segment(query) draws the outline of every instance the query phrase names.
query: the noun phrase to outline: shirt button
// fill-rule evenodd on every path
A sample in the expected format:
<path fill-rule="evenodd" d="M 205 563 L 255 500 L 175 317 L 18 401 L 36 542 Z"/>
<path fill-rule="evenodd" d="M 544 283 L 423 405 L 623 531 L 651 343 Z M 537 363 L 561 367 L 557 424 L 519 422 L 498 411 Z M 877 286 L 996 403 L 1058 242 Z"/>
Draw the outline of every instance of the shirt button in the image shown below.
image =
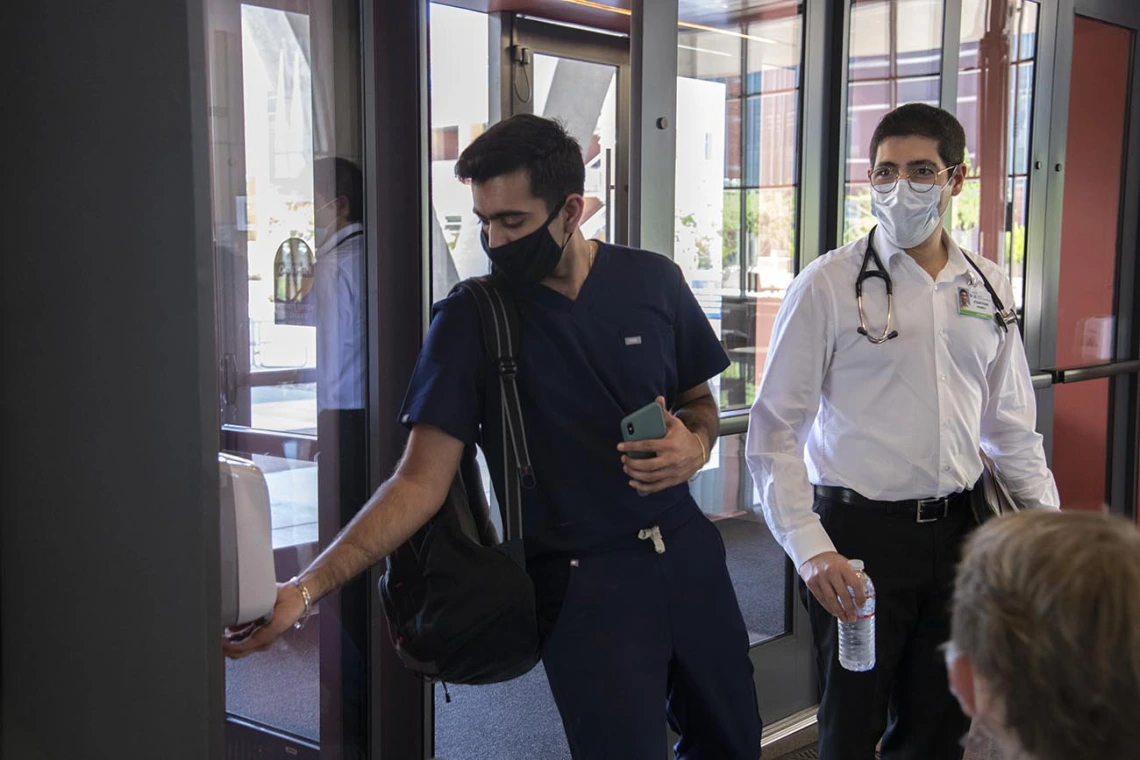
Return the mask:
<path fill-rule="evenodd" d="M 945 382 L 946 382 L 947 378 L 947 376 L 945 374 L 941 374 L 939 377 L 940 381 Z"/>
<path fill-rule="evenodd" d="M 949 472 L 951 469 L 952 468 L 948 465 L 947 465 L 943 467 L 943 469 L 945 472 Z"/>
<path fill-rule="evenodd" d="M 944 336 L 946 335 L 948 331 L 947 328 L 944 327 L 940 329 L 940 334 Z"/>

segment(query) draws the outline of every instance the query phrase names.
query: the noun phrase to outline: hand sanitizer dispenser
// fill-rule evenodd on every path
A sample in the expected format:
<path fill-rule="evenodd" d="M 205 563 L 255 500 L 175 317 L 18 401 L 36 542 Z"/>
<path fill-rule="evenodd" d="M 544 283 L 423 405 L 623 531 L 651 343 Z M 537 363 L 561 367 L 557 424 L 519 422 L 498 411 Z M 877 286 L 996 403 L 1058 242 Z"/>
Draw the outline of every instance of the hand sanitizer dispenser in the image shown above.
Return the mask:
<path fill-rule="evenodd" d="M 225 625 L 230 626 L 254 621 L 272 612 L 276 599 L 276 581 L 272 543 L 269 493 L 264 475 L 253 462 L 226 454 L 218 454 L 220 472 L 222 620 Z"/>

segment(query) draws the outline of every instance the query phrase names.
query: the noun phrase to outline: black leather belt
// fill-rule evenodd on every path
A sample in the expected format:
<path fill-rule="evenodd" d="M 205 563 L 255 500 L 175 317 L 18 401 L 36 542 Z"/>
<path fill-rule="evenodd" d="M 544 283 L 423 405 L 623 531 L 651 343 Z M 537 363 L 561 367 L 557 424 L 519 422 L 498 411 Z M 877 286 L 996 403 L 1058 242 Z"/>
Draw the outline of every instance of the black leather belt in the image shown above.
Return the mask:
<path fill-rule="evenodd" d="M 878 501 L 869 499 L 850 489 L 818 485 L 813 488 L 817 496 L 853 506 L 881 509 L 889 516 L 905 517 L 913 519 L 919 523 L 933 522 L 948 516 L 953 510 L 967 505 L 970 491 L 966 490 L 940 498 L 898 501 Z"/>

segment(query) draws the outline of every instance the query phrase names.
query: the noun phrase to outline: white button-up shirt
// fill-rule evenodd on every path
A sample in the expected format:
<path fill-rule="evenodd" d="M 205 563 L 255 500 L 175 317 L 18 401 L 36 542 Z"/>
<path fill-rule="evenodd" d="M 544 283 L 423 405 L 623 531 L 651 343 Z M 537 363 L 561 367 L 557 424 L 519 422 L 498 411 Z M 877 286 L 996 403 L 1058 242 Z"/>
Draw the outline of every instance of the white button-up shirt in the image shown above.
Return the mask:
<path fill-rule="evenodd" d="M 331 234 L 317 250 L 314 278 L 316 302 L 317 396 L 318 409 L 363 409 L 366 378 L 363 226 L 359 223 L 351 223 Z"/>
<path fill-rule="evenodd" d="M 824 255 L 806 268 L 790 285 L 773 329 L 764 374 L 750 418 L 746 455 L 769 529 L 798 567 L 806 560 L 835 548 L 813 510 L 813 484 L 849 488 L 870 499 L 888 501 L 941 497 L 972 487 L 983 472 L 979 446 L 993 459 L 1015 498 L 1026 507 L 1059 508 L 1059 496 L 1044 456 L 1041 436 L 1035 432 L 1036 404 L 1024 348 L 1016 325 L 1003 334 L 994 320 L 959 313 L 964 300 L 984 298 L 991 316 L 994 309 L 982 281 L 951 237 L 943 233 L 950 259 L 935 280 L 912 258 L 877 233 L 874 245 L 894 284 L 893 339 L 877 346 L 860 334 L 855 285 L 867 245 L 866 238 Z M 878 338 L 886 322 L 887 300 L 882 280 L 868 277 L 863 287 L 868 332 Z M 1007 308 L 1015 301 L 1008 280 L 994 263 L 971 254 Z"/>

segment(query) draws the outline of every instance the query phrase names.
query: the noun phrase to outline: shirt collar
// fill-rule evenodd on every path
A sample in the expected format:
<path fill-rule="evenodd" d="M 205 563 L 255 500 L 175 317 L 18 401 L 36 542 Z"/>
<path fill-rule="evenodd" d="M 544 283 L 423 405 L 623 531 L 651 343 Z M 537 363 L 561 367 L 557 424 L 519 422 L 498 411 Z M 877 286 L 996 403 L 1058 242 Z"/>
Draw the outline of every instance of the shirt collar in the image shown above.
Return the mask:
<path fill-rule="evenodd" d="M 948 250 L 948 262 L 943 271 L 947 279 L 951 280 L 964 275 L 971 286 L 975 284 L 976 276 L 973 269 L 968 262 L 965 254 L 957 243 L 949 233 L 943 230 L 943 240 Z"/>
<path fill-rule="evenodd" d="M 972 286 L 977 278 L 964 253 L 957 243 L 947 231 L 942 229 L 942 239 L 948 251 L 948 262 L 938 278 L 952 280 L 960 276 L 965 276 Z M 903 250 L 885 236 L 877 233 L 874 240 L 876 250 L 883 262 L 883 266 L 889 268 L 897 255 L 906 255 Z"/>
<path fill-rule="evenodd" d="M 318 258 L 322 257 L 330 253 L 335 249 L 347 238 L 355 234 L 363 231 L 363 225 L 359 222 L 355 222 L 347 225 L 336 231 L 325 240 L 318 248 L 316 254 Z"/>

